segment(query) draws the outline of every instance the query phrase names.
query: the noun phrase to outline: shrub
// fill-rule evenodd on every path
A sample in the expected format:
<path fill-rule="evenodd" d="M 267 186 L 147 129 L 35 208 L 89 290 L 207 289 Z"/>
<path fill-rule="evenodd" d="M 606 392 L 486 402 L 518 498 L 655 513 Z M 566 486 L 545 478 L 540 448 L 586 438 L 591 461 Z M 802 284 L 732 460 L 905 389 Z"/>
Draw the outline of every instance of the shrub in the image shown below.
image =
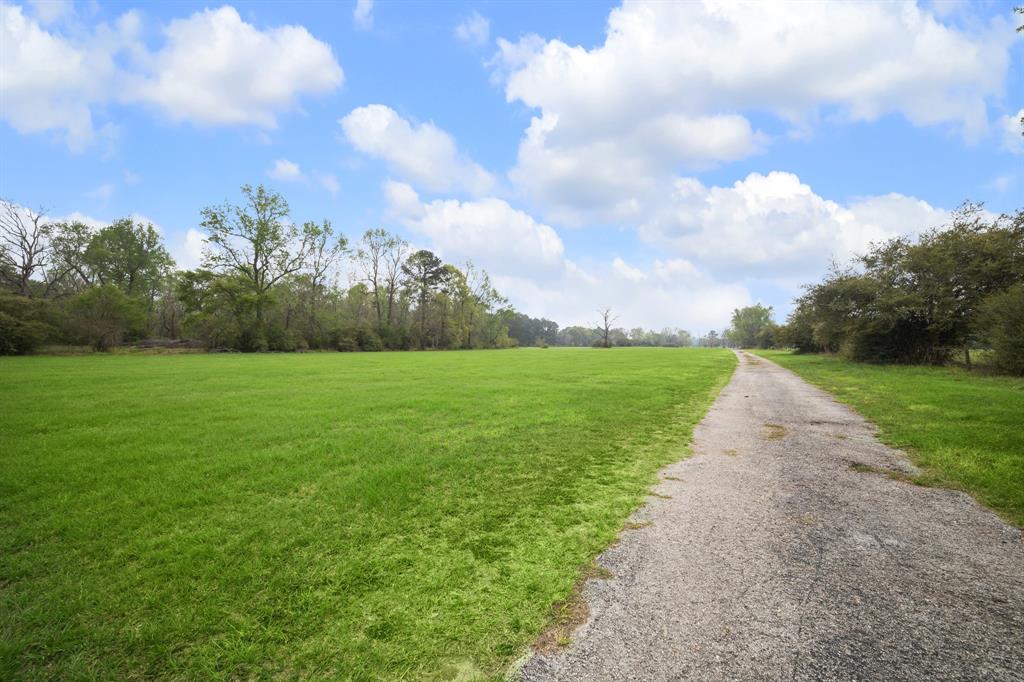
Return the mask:
<path fill-rule="evenodd" d="M 24 354 L 29 353 L 45 343 L 57 340 L 59 336 L 58 329 L 51 323 L 52 313 L 51 305 L 48 301 L 4 293 L 0 293 L 0 355 Z"/>
<path fill-rule="evenodd" d="M 1024 285 L 1019 284 L 1004 291 L 990 296 L 984 303 L 982 313 L 982 327 L 984 336 L 994 351 L 994 363 L 1001 371 L 1024 376 Z"/>
<path fill-rule="evenodd" d="M 78 335 L 97 350 L 106 350 L 122 342 L 125 337 L 144 329 L 146 321 L 144 311 L 138 301 L 130 298 L 116 287 L 107 285 L 89 288 L 74 298 L 69 305 L 69 311 Z"/>

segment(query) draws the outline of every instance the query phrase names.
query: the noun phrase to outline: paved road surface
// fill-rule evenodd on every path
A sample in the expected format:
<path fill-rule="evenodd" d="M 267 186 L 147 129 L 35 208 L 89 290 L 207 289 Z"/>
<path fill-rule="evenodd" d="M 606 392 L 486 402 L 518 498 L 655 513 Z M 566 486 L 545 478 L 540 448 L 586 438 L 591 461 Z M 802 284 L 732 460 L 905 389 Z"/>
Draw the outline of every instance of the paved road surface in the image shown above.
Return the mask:
<path fill-rule="evenodd" d="M 851 469 L 852 464 L 906 472 L 914 470 L 903 454 L 879 443 L 865 420 L 789 372 L 765 360 L 743 354 L 735 375 L 694 434 L 694 457 L 664 469 L 665 480 L 655 489 L 672 499 L 652 498 L 633 518 L 654 521 L 650 527 L 624 532 L 621 542 L 598 558 L 616 577 L 589 581 L 584 591 L 592 614 L 566 649 L 550 655 L 536 655 L 520 670 L 524 680 L 1024 680 L 1024 541 L 1021 534 L 961 492 L 917 487 L 879 474 Z"/>

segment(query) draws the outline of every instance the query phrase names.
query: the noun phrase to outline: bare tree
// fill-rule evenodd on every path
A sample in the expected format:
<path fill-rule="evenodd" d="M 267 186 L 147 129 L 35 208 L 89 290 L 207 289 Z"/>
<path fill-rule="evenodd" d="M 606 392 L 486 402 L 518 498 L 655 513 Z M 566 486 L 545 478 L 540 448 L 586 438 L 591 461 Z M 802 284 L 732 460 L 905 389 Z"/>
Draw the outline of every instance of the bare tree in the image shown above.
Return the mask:
<path fill-rule="evenodd" d="M 363 273 L 363 280 L 369 287 L 373 298 L 378 330 L 382 328 L 383 317 L 381 293 L 381 282 L 385 244 L 389 236 L 385 230 L 379 228 L 366 231 L 355 254 L 355 258 Z"/>
<path fill-rule="evenodd" d="M 597 311 L 601 318 L 598 323 L 597 330 L 601 336 L 602 346 L 606 348 L 611 347 L 609 337 L 610 337 L 611 325 L 619 318 L 613 314 L 611 308 L 605 308 Z"/>
<path fill-rule="evenodd" d="M 402 266 L 410 252 L 410 246 L 406 241 L 398 237 L 394 237 L 388 242 L 384 260 L 385 268 L 384 278 L 387 294 L 387 323 L 389 327 L 393 324 L 393 314 L 395 298 L 400 286 L 400 281 L 402 274 Z"/>
<path fill-rule="evenodd" d="M 30 282 L 36 271 L 44 271 L 49 259 L 49 250 L 46 237 L 47 233 L 46 211 L 41 207 L 37 212 L 18 205 L 4 198 L 0 202 L 0 276 L 20 294 L 26 296 L 31 296 Z"/>

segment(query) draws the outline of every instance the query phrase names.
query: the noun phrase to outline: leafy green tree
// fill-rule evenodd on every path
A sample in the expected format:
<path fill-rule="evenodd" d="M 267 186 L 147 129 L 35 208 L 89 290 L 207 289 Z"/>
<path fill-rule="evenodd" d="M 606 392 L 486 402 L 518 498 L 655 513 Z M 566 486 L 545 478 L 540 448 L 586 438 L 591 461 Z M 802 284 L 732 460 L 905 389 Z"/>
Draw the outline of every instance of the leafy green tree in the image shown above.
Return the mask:
<path fill-rule="evenodd" d="M 229 203 L 203 208 L 201 226 L 207 234 L 203 265 L 214 272 L 232 273 L 246 282 L 254 297 L 255 327 L 253 335 L 262 336 L 265 310 L 270 302 L 270 294 L 274 286 L 283 279 L 308 267 L 315 245 L 325 234 L 323 228 L 313 223 L 306 223 L 301 231 L 291 222 L 289 205 L 283 196 L 260 185 L 255 188 L 245 184 L 241 189 L 245 202 L 237 206 Z"/>
<path fill-rule="evenodd" d="M 736 309 L 732 313 L 731 326 L 728 336 L 731 343 L 744 348 L 763 347 L 769 347 L 774 344 L 774 330 L 775 324 L 772 318 L 772 308 L 763 306 L 759 303 L 753 306 Z"/>
<path fill-rule="evenodd" d="M 447 280 L 450 274 L 439 257 L 427 250 L 419 250 L 410 256 L 402 266 L 406 286 L 415 298 L 417 302 L 417 316 L 419 320 L 419 348 L 424 348 L 426 336 L 426 322 L 429 302 L 439 287 Z"/>
<path fill-rule="evenodd" d="M 59 322 L 52 302 L 43 299 L 11 294 L 6 292 L 0 292 L 0 355 L 13 355 L 29 353 L 48 341 L 56 341 L 60 334 L 57 326 Z"/>

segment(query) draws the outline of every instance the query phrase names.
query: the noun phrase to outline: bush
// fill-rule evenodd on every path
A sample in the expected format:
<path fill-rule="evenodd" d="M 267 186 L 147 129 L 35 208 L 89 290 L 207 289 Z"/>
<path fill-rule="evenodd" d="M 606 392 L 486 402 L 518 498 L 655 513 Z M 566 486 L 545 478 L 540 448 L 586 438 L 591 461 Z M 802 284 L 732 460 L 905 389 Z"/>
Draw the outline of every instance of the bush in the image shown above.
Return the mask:
<path fill-rule="evenodd" d="M 24 354 L 29 353 L 45 343 L 58 340 L 59 335 L 58 329 L 52 324 L 53 311 L 49 302 L 0 292 L 0 355 Z"/>
<path fill-rule="evenodd" d="M 1017 285 L 1002 292 L 990 296 L 983 305 L 982 316 L 983 335 L 994 351 L 994 363 L 1001 371 L 1018 375 L 1024 375 L 1024 285 Z"/>
<path fill-rule="evenodd" d="M 69 305 L 69 311 L 76 330 L 80 338 L 98 350 L 106 350 L 121 343 L 128 336 L 136 334 L 145 329 L 146 319 L 145 313 L 139 302 L 129 297 L 116 287 L 107 285 L 88 289 L 74 298 Z"/>

